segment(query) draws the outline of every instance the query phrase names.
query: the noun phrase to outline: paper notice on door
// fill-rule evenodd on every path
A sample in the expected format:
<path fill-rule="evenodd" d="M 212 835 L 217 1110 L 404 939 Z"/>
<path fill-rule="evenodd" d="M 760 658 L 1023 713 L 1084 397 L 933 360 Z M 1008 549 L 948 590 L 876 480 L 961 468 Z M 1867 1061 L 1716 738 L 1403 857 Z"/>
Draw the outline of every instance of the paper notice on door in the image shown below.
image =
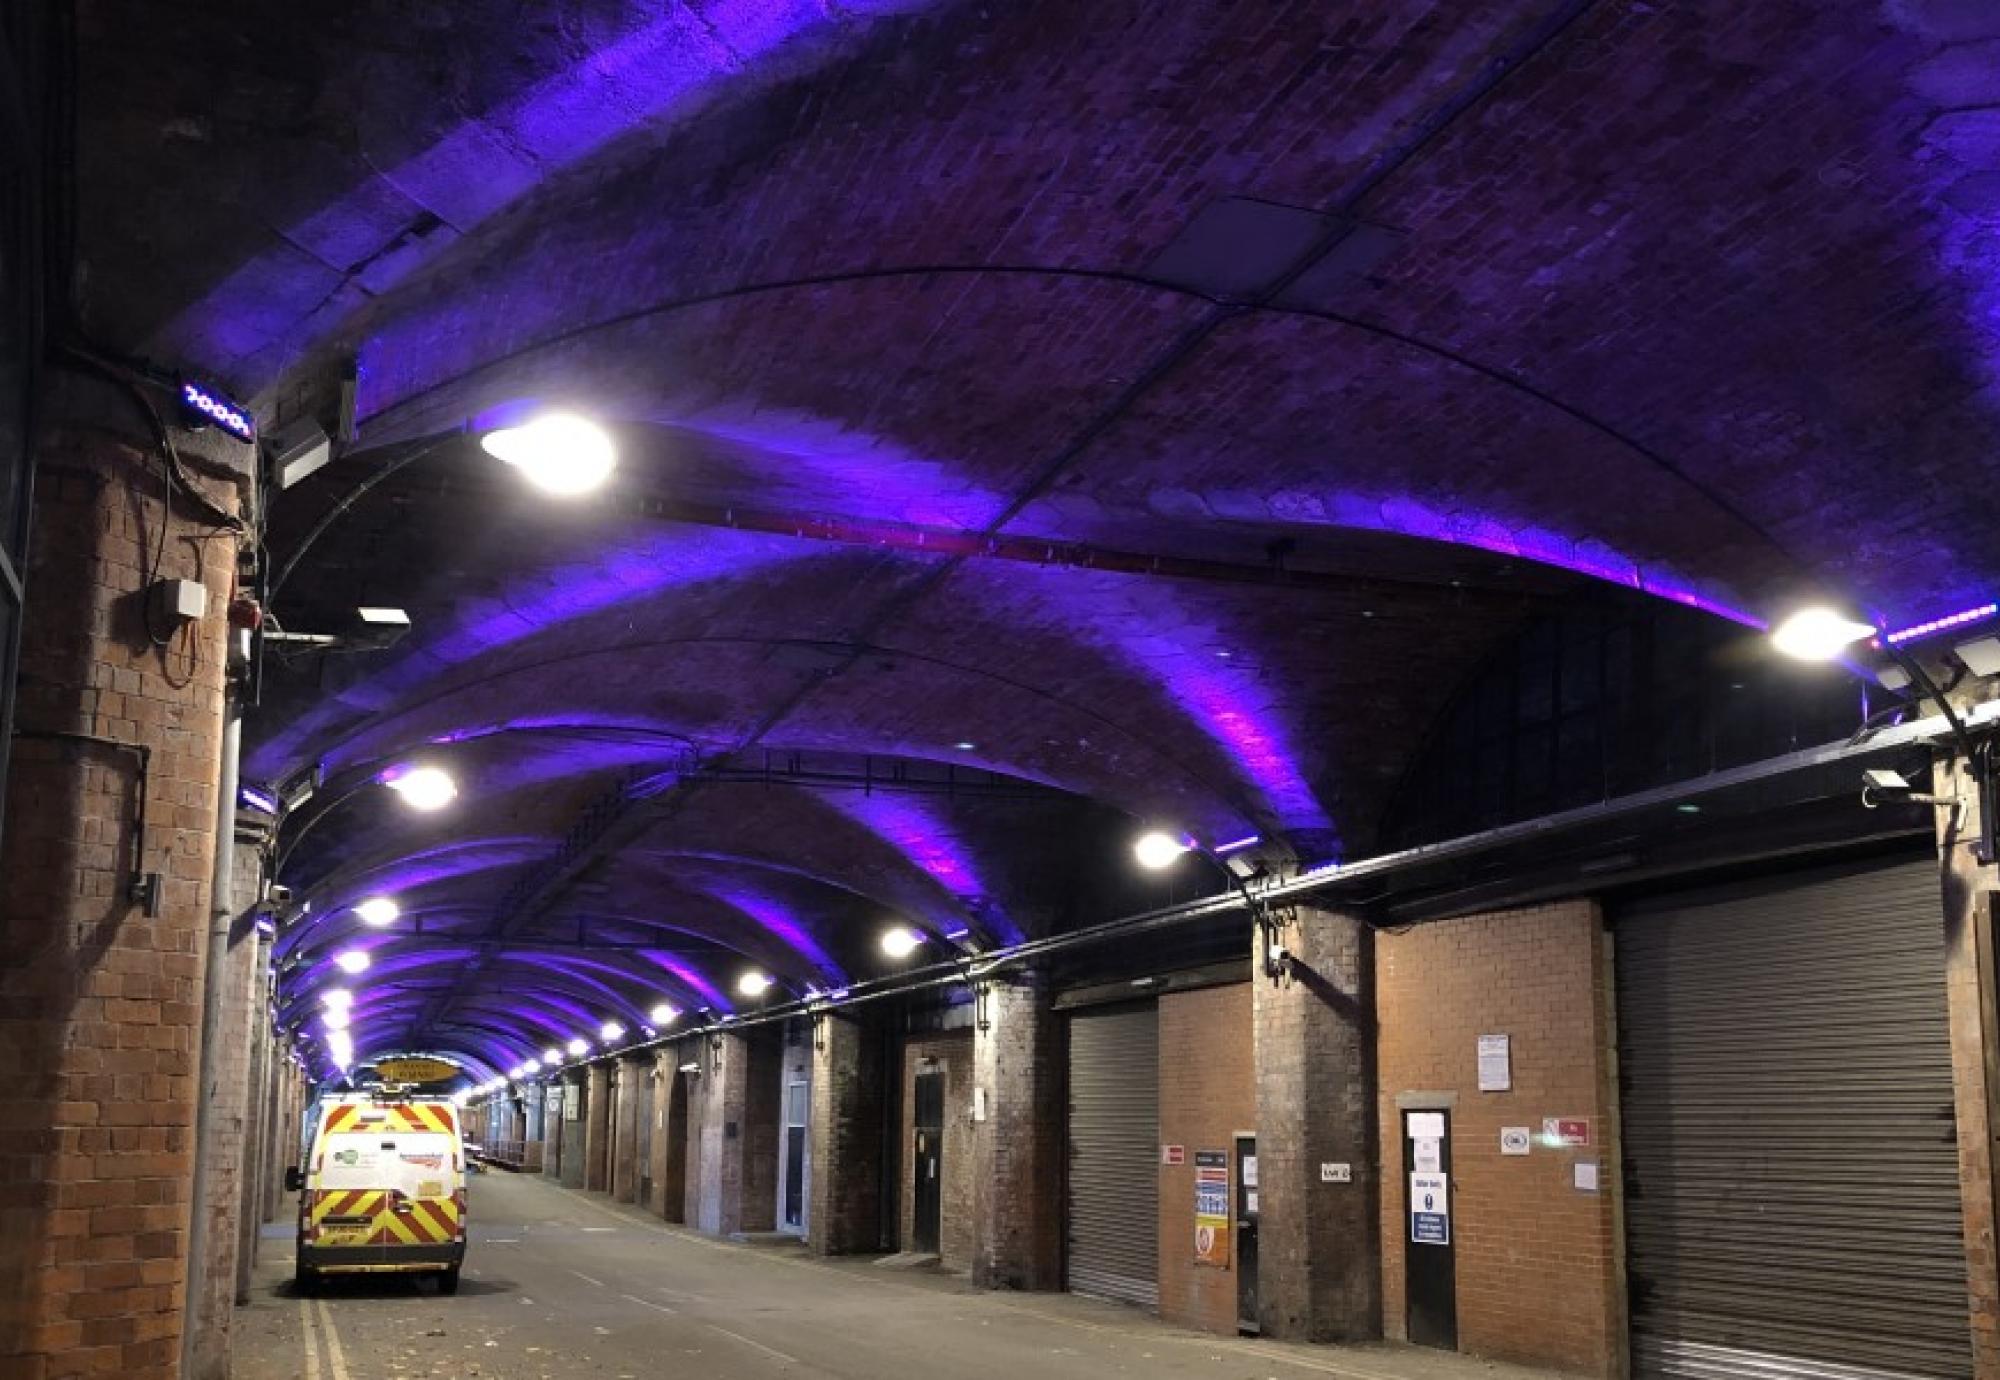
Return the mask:
<path fill-rule="evenodd" d="M 1442 1171 L 1441 1141 L 1427 1138 L 1415 1140 L 1413 1144 L 1413 1171 L 1422 1174 L 1436 1174 Z"/>
<path fill-rule="evenodd" d="M 1445 1115 L 1441 1112 L 1410 1112 L 1406 1118 L 1406 1133 L 1414 1140 L 1441 1140 L 1445 1134 Z"/>

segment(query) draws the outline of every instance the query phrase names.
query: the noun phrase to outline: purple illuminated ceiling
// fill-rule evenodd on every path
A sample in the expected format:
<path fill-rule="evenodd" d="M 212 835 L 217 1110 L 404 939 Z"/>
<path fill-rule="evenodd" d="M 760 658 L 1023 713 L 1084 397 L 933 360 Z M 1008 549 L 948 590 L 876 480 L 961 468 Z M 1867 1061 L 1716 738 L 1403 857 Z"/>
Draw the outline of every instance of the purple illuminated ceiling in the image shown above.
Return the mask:
<path fill-rule="evenodd" d="M 615 423 L 624 452 L 615 492 L 568 506 L 526 494 L 462 443 L 371 493 L 313 552 L 275 607 L 289 629 L 332 623 L 356 600 L 409 608 L 417 630 L 395 652 L 275 664 L 251 732 L 250 778 L 272 786 L 317 763 L 337 789 L 417 753 L 451 765 L 459 802 L 420 820 L 368 789 L 333 806 L 286 863 L 317 909 L 280 941 L 290 1010 L 327 983 L 326 956 L 349 939 L 379 951 L 357 1044 L 466 1045 L 490 1062 L 658 999 L 726 1011 L 740 970 L 762 963 L 796 984 L 860 981 L 883 970 L 874 933 L 895 918 L 992 945 L 1075 921 L 1115 839 L 1146 822 L 1220 838 L 1259 832 L 1307 863 L 1368 853 L 1399 778 L 1460 686 L 1523 625 L 1572 599 L 1661 598 L 1755 630 L 1810 594 L 1903 629 L 1987 602 L 1999 588 L 2000 193 L 1991 67 L 1966 56 L 2000 29 L 1965 6 L 1592 6 L 1517 65 L 1508 56 L 1535 16 L 1524 5 L 1197 3 L 1130 7 L 733 0 L 491 9 L 481 0 L 409 17 L 371 0 L 325 21 L 235 34 L 204 14 L 141 16 L 85 54 L 85 310 L 94 334 L 256 397 L 262 423 L 333 410 L 343 358 L 359 357 L 362 449 L 273 502 L 269 548 L 281 557 L 397 440 L 451 431 L 499 404 L 564 403 Z M 782 772 L 786 754 L 824 754 L 868 781 L 702 784 L 692 764 Z M 875 771 L 988 771 L 991 793 L 872 792 Z M 381 891 L 430 929 L 367 934 L 339 908 Z M 1204 241 L 1204 216 L 1249 205 L 1269 234 Z M 562 849 L 608 817 L 615 845 L 570 867 Z"/>

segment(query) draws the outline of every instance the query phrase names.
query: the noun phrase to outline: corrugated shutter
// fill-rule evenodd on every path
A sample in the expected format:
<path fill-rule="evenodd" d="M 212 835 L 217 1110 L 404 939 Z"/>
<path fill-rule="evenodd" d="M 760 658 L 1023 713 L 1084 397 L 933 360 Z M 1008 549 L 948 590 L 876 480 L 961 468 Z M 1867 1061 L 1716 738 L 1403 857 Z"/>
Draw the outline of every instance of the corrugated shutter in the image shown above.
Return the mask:
<path fill-rule="evenodd" d="M 1619 915 L 1617 957 L 1627 1234 L 1635 1374 L 1639 1377 L 1861 1380 L 1884 1376 L 1953 1380 L 1972 1375 L 1937 868 L 1930 860 L 1852 867 L 1647 901 Z"/>
<path fill-rule="evenodd" d="M 1158 1305 L 1158 1028 L 1156 1003 L 1078 1012 L 1070 1018 L 1069 1050 L 1070 1132 L 1068 1178 L 1068 1286 L 1072 1291 L 1121 1299 L 1155 1310 Z"/>

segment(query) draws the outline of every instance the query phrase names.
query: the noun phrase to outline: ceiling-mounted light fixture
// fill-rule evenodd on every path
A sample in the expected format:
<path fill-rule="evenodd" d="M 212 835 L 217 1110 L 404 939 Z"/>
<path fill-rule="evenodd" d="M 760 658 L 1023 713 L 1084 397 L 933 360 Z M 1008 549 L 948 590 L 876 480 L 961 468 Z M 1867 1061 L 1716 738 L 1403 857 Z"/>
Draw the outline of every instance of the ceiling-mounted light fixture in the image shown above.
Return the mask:
<path fill-rule="evenodd" d="M 588 419 L 571 413 L 553 412 L 537 416 L 520 425 L 496 429 L 481 437 L 480 445 L 492 456 L 520 470 L 528 481 L 547 492 L 565 497 L 584 494 L 601 486 L 616 467 L 616 449 L 606 430 Z"/>
<path fill-rule="evenodd" d="M 652 1007 L 649 1013 L 649 1020 L 656 1026 L 664 1026 L 678 1019 L 680 1011 L 669 1003 L 661 1002 Z"/>
<path fill-rule="evenodd" d="M 393 899 L 378 896 L 364 900 L 353 908 L 364 924 L 374 928 L 384 928 L 394 923 L 401 915 L 400 907 Z"/>
<path fill-rule="evenodd" d="M 601 1040 L 608 1044 L 613 1043 L 623 1038 L 626 1032 L 623 1026 L 614 1021 L 608 1021 L 600 1027 L 599 1036 Z"/>
<path fill-rule="evenodd" d="M 354 999 L 353 992 L 343 988 L 330 988 L 321 994 L 320 998 L 322 1005 L 329 1009 L 347 1009 L 352 1006 Z"/>
<path fill-rule="evenodd" d="M 421 812 L 434 812 L 450 804 L 457 797 L 457 787 L 452 777 L 441 768 L 433 766 L 408 766 L 393 770 L 382 777 L 383 784 L 396 793 L 410 807 Z"/>
<path fill-rule="evenodd" d="M 1784 619 L 1772 632 L 1771 641 L 1776 649 L 1787 656 L 1806 661 L 1824 662 L 1836 659 L 1849 647 L 1876 634 L 1873 625 L 1856 621 L 1830 608 L 1817 606 L 1801 610 Z"/>
<path fill-rule="evenodd" d="M 322 1023 L 328 1031 L 338 1031 L 348 1029 L 351 1023 L 350 1009 L 343 1007 L 329 1007 L 322 1014 Z"/>
<path fill-rule="evenodd" d="M 742 975 L 739 979 L 737 989 L 741 995 L 751 998 L 761 997 L 774 985 L 772 978 L 760 971 L 753 970 Z"/>
<path fill-rule="evenodd" d="M 575 1038 L 570 1041 L 567 1047 L 568 1054 L 572 1057 L 581 1057 L 589 1051 L 589 1042 L 581 1038 Z"/>
<path fill-rule="evenodd" d="M 551 1046 L 543 1051 L 542 1057 L 544 1064 L 552 1067 L 561 1063 L 563 1058 L 563 1052 L 559 1047 Z"/>
<path fill-rule="evenodd" d="M 344 951 L 334 957 L 334 962 L 340 970 L 350 975 L 357 975 L 367 970 L 371 964 L 368 952 L 358 948 Z"/>

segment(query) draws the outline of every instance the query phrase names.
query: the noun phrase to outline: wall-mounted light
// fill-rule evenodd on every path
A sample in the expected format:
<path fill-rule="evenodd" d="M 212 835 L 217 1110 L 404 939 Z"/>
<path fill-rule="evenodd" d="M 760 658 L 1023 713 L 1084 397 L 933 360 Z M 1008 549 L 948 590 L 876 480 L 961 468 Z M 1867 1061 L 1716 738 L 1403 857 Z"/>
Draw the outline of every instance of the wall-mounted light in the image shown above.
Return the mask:
<path fill-rule="evenodd" d="M 1800 610 L 1781 621 L 1771 634 L 1772 645 L 1781 653 L 1800 660 L 1822 662 L 1834 660 L 1849 647 L 1875 634 L 1876 630 L 1872 625 L 1855 621 L 1830 608 L 1818 606 Z"/>
<path fill-rule="evenodd" d="M 479 443 L 490 455 L 520 470 L 529 482 L 551 494 L 574 497 L 598 488 L 608 479 L 616 465 L 616 450 L 608 433 L 594 422 L 572 413 L 554 412 L 538 415 L 523 424 L 487 432 Z"/>
<path fill-rule="evenodd" d="M 372 897 L 361 902 L 354 907 L 355 914 L 367 925 L 374 928 L 386 928 L 397 920 L 401 913 L 399 905 L 392 899 L 385 897 Z"/>
<path fill-rule="evenodd" d="M 1150 870 L 1160 870 L 1171 865 L 1190 850 L 1190 844 L 1185 838 L 1154 829 L 1142 835 L 1134 842 L 1134 854 L 1140 865 Z"/>
<path fill-rule="evenodd" d="M 916 952 L 923 942 L 923 936 L 908 926 L 896 926 L 884 932 L 880 941 L 883 952 L 893 959 L 906 959 Z"/>
<path fill-rule="evenodd" d="M 434 812 L 450 804 L 458 795 L 456 784 L 450 774 L 437 766 L 418 765 L 394 769 L 382 777 L 383 784 L 393 791 L 411 808 L 421 812 Z"/>
<path fill-rule="evenodd" d="M 241 441 L 253 442 L 256 434 L 255 422 L 249 410 L 231 400 L 219 391 L 206 385 L 184 380 L 181 384 L 180 399 L 188 420 L 197 425 L 213 424 Z"/>

